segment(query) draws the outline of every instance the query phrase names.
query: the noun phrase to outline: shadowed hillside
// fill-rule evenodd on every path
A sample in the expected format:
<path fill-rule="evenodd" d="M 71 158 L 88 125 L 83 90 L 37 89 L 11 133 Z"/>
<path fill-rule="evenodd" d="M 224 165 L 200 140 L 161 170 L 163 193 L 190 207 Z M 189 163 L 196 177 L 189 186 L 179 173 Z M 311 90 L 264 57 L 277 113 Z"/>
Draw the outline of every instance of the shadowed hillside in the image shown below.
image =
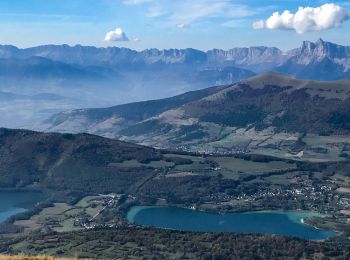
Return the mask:
<path fill-rule="evenodd" d="M 44 134 L 28 131 L 0 129 L 0 188 L 16 188 L 33 187 L 50 188 L 56 190 L 63 190 L 92 192 L 117 192 L 121 193 L 125 192 L 133 186 L 152 175 L 154 171 L 141 164 L 156 160 L 160 160 L 161 156 L 159 152 L 153 149 L 85 134 L 79 135 Z M 126 168 L 118 167 L 118 163 L 132 159 L 139 162 L 139 166 Z"/>

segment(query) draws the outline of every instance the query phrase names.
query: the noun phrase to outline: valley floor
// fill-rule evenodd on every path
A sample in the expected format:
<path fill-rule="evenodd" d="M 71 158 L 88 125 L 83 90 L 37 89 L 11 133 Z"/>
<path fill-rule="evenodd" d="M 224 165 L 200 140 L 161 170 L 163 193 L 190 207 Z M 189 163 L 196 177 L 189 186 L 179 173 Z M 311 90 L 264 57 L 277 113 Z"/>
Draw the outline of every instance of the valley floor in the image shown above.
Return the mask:
<path fill-rule="evenodd" d="M 350 256 L 350 160 L 316 162 L 288 159 L 256 154 L 209 154 L 157 150 L 88 135 L 75 135 L 44 134 L 3 130 L 3 136 L 11 140 L 0 147 L 3 155 L 2 166 L 6 169 L 3 174 L 8 177 L 8 183 L 14 183 L 22 189 L 34 187 L 45 192 L 46 201 L 37 204 L 30 210 L 16 215 L 0 225 L 0 253 L 40 255 L 41 253 L 55 256 L 78 256 L 104 259 L 126 258 L 126 256 L 134 256 L 136 259 L 154 255 L 160 259 L 169 258 L 205 258 L 232 256 L 235 258 L 322 258 L 322 257 L 339 257 L 340 260 Z M 136 205 L 161 205 L 194 208 L 199 210 L 224 213 L 226 212 L 262 211 L 261 210 L 304 210 L 318 212 L 328 216 L 325 218 L 314 217 L 304 221 L 322 229 L 337 231 L 339 235 L 322 243 L 278 236 L 175 232 L 141 227 L 128 222 L 125 217 L 129 208 Z M 19 163 L 18 158 L 28 158 L 33 163 L 28 173 L 28 165 Z M 32 176 L 27 182 L 15 182 L 23 176 Z M 56 143 L 61 142 L 66 146 L 57 151 Z M 17 167 L 10 177 L 4 174 Z M 50 173 L 44 176 L 40 172 Z M 8 155 L 9 150 L 14 152 Z"/>

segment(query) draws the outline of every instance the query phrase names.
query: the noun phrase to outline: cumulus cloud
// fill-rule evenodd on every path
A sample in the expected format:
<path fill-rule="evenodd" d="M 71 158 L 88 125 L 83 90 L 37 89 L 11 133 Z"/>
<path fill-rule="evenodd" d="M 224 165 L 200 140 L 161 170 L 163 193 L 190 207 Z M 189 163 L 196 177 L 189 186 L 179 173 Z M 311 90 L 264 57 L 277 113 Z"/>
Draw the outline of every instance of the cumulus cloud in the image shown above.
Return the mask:
<path fill-rule="evenodd" d="M 253 23 L 253 29 L 259 29 L 266 28 L 272 30 L 278 29 L 287 30 L 295 30 L 297 33 L 302 34 L 306 32 L 315 31 L 319 31 L 328 29 L 340 26 L 344 22 L 349 19 L 349 15 L 347 11 L 340 6 L 333 3 L 328 3 L 316 8 L 308 7 L 300 7 L 296 13 L 293 13 L 286 9 L 283 13 L 276 12 L 266 20 L 266 22 L 261 21 L 257 21 Z"/>
<path fill-rule="evenodd" d="M 113 31 L 111 31 L 107 33 L 104 40 L 107 42 L 127 41 L 129 41 L 129 39 L 126 35 L 124 31 L 120 28 L 117 28 Z"/>

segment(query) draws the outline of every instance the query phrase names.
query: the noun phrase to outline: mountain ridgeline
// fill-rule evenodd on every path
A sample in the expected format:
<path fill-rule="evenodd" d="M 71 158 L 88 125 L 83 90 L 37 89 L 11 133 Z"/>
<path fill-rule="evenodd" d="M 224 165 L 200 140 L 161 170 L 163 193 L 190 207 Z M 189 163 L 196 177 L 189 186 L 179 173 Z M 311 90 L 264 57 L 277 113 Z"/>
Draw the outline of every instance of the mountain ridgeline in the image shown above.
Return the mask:
<path fill-rule="evenodd" d="M 54 64 L 47 69 L 51 71 L 63 70 L 58 64 L 66 64 L 67 69 L 72 66 L 71 70 L 79 75 L 79 69 L 88 69 L 108 73 L 109 68 L 112 72 L 115 69 L 123 71 L 164 69 L 164 65 L 173 69 L 188 68 L 195 66 L 197 71 L 221 71 L 225 68 L 235 67 L 252 71 L 256 73 L 272 70 L 283 72 L 305 79 L 331 80 L 350 75 L 350 47 L 338 45 L 320 39 L 316 42 L 304 41 L 301 47 L 284 52 L 274 47 L 264 47 L 234 48 L 227 50 L 213 49 L 206 52 L 194 49 L 170 49 L 166 50 L 150 49 L 142 51 L 137 51 L 125 48 L 111 47 L 105 48 L 87 47 L 79 45 L 73 47 L 66 45 L 47 45 L 24 49 L 19 49 L 13 46 L 0 46 L 0 54 L 1 64 L 6 63 L 10 64 L 23 63 L 33 67 L 42 64 Z M 336 74 L 328 73 L 336 70 Z M 304 75 L 301 70 L 305 70 Z"/>
<path fill-rule="evenodd" d="M 265 73 L 258 76 L 230 85 L 191 92 L 168 99 L 129 104 L 102 109 L 84 109 L 61 113 L 54 116 L 42 125 L 42 129 L 49 131 L 72 132 L 88 132 L 111 137 L 125 138 L 129 140 L 139 141 L 158 135 L 169 141 L 180 142 L 181 139 L 191 140 L 203 137 L 210 137 L 216 130 L 223 127 L 260 130 L 273 129 L 274 132 L 305 133 L 327 135 L 346 135 L 350 133 L 350 79 L 334 81 L 315 81 L 301 80 L 277 73 Z M 138 138 L 142 136 L 148 138 Z"/>

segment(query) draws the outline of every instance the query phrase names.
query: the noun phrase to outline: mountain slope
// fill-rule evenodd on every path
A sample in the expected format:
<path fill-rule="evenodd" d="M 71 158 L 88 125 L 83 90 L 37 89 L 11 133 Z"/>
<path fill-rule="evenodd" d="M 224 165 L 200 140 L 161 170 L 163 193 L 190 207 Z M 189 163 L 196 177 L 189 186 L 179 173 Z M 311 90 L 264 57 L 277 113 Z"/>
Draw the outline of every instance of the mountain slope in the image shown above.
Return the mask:
<path fill-rule="evenodd" d="M 218 91 L 221 87 L 214 87 L 211 88 L 190 92 L 174 97 L 164 99 L 139 102 L 116 106 L 108 108 L 92 109 L 86 109 L 74 110 L 60 113 L 53 116 L 40 125 L 40 129 L 44 129 L 48 131 L 71 132 L 95 132 L 107 136 L 106 132 L 110 132 L 113 137 L 115 133 L 124 128 L 152 117 L 171 109 L 179 107 L 187 103 L 200 99 Z"/>
<path fill-rule="evenodd" d="M 299 138 L 311 135 L 323 135 L 342 136 L 339 142 L 346 145 L 350 131 L 350 79 L 334 81 L 315 81 L 301 80 L 277 73 L 265 73 L 235 84 L 209 89 L 205 92 L 191 92 L 185 95 L 191 98 L 174 103 L 174 106 L 161 106 L 161 104 L 172 104 L 167 100 L 152 101 L 139 104 L 130 104 L 113 108 L 117 112 L 113 114 L 110 109 L 100 110 L 92 109 L 67 112 L 54 116 L 43 125 L 46 130 L 53 131 L 63 131 L 88 132 L 110 137 L 114 137 L 152 146 L 177 149 L 202 150 L 208 152 L 215 150 L 226 151 L 255 151 L 264 146 L 264 153 L 268 148 L 275 152 L 280 149 L 285 150 L 286 154 L 303 149 L 308 145 Z M 143 114 L 148 116 L 140 116 L 136 110 L 130 110 L 131 114 L 122 116 L 122 108 L 128 110 L 134 107 L 142 108 Z M 338 145 L 335 157 L 340 156 L 344 146 Z M 284 139 L 289 139 L 290 143 L 281 148 Z M 325 144 L 325 149 L 329 149 L 330 142 Z M 316 144 L 315 151 L 321 151 Z M 179 101 L 181 96 L 172 98 Z"/>
<path fill-rule="evenodd" d="M 53 196 L 57 202 L 71 198 L 79 198 L 83 195 L 116 193 L 137 196 L 138 201 L 147 201 L 153 205 L 156 198 L 165 198 L 168 202 L 181 203 L 192 203 L 205 196 L 208 198 L 213 193 L 220 193 L 227 184 L 233 189 L 239 185 L 237 181 L 221 178 L 218 173 L 211 171 L 216 164 L 208 161 L 201 157 L 194 156 L 186 156 L 172 152 L 158 150 L 151 148 L 86 134 L 64 134 L 44 133 L 22 130 L 0 129 L 0 189 L 18 190 L 23 189 L 46 191 L 48 196 Z M 193 161 L 199 159 L 207 171 L 188 176 L 182 169 L 190 169 L 197 170 L 198 164 Z M 295 167 L 294 163 L 286 163 L 283 167 Z"/>
<path fill-rule="evenodd" d="M 299 80 L 275 73 L 266 73 L 224 88 L 202 99 L 186 104 L 179 108 L 167 111 L 157 116 L 123 130 L 122 135 L 132 135 L 153 134 L 149 130 L 149 125 L 157 125 L 156 131 L 160 134 L 169 128 L 173 129 L 199 125 L 203 123 L 210 123 L 225 127 L 252 128 L 262 130 L 272 127 L 277 132 L 328 134 L 350 134 L 350 125 L 346 122 L 350 115 L 350 81 L 346 80 L 331 82 L 305 81 Z"/>
<path fill-rule="evenodd" d="M 279 73 L 265 73 L 258 76 L 245 80 L 233 85 L 211 88 L 199 91 L 190 92 L 173 98 L 128 104 L 104 109 L 89 109 L 66 112 L 56 115 L 46 122 L 46 130 L 63 131 L 94 131 L 94 127 L 101 135 L 103 124 L 116 122 L 118 126 L 115 131 L 137 123 L 142 127 L 139 123 L 149 124 L 149 120 L 162 121 L 172 124 L 172 120 L 177 121 L 193 119 L 192 122 L 209 122 L 232 127 L 247 127 L 252 124 L 259 128 L 275 127 L 281 131 L 312 132 L 318 133 L 322 130 L 326 132 L 343 132 L 348 133 L 350 129 L 346 126 L 335 128 L 334 119 L 341 114 L 348 112 L 340 107 L 346 107 L 349 101 L 350 93 L 350 80 L 342 80 L 331 82 L 311 81 L 299 80 Z M 80 121 L 85 122 L 77 129 L 63 129 L 66 126 Z M 122 132 L 127 134 L 127 129 Z"/>
<path fill-rule="evenodd" d="M 327 83 L 323 82 L 294 80 L 285 76 L 273 73 L 267 73 L 242 82 L 227 88 L 213 95 L 184 107 L 185 114 L 191 117 L 199 118 L 200 121 L 211 122 L 227 126 L 236 127 L 247 127 L 251 125 L 257 128 L 275 127 L 279 131 L 295 132 L 326 133 L 350 133 L 350 125 L 336 125 L 335 118 L 349 112 L 342 109 L 350 104 L 350 81 L 348 80 Z"/>
<path fill-rule="evenodd" d="M 18 188 L 35 187 L 43 189 L 90 192 L 124 192 L 132 188 L 132 186 L 149 177 L 154 172 L 141 163 L 161 159 L 160 153 L 154 149 L 89 135 L 76 135 L 46 134 L 22 130 L 0 129 L 0 188 Z M 140 162 L 138 166 L 127 168 L 118 166 L 118 163 L 131 159 Z"/>

